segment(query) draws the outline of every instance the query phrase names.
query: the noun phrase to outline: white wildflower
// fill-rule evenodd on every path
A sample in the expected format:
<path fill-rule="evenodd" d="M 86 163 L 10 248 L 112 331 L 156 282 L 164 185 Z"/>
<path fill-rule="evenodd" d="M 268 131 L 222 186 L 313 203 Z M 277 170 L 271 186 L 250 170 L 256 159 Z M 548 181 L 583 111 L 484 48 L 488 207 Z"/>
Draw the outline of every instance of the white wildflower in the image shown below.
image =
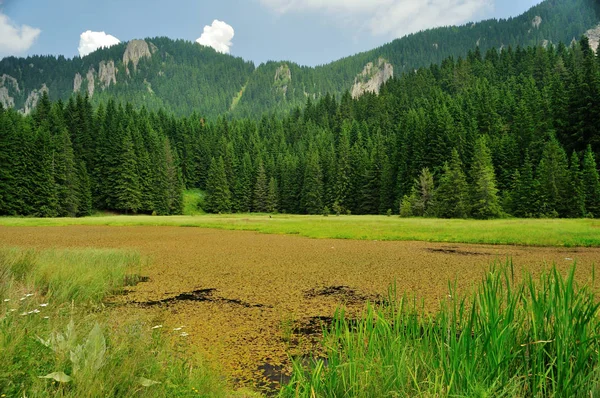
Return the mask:
<path fill-rule="evenodd" d="M 3 300 L 4 302 L 8 302 L 11 300 L 8 298 Z"/>
<path fill-rule="evenodd" d="M 159 329 L 163 327 L 163 325 L 157 325 L 153 327 L 151 328 L 153 329 Z"/>
<path fill-rule="evenodd" d="M 185 332 L 183 332 L 179 335 L 182 337 L 186 337 L 190 335 L 189 334 Z"/>
<path fill-rule="evenodd" d="M 48 303 L 44 303 L 39 305 L 41 306 L 39 307 L 47 307 L 48 305 Z"/>

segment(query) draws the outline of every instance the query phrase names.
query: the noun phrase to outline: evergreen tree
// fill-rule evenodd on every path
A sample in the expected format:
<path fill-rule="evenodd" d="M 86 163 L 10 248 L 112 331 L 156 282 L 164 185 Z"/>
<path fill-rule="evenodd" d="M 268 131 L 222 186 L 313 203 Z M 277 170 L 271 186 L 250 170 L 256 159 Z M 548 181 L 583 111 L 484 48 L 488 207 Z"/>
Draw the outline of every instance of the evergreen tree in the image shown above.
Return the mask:
<path fill-rule="evenodd" d="M 412 210 L 414 215 L 419 216 L 434 216 L 434 203 L 435 187 L 433 175 L 428 168 L 424 168 L 421 172 L 419 178 L 416 182 L 417 190 L 412 193 Z"/>
<path fill-rule="evenodd" d="M 120 147 L 121 152 L 118 157 L 118 165 L 115 169 L 114 174 L 114 209 L 127 213 L 130 212 L 137 213 L 141 206 L 141 192 L 139 182 L 139 177 L 137 173 L 137 164 L 135 156 L 134 146 L 131 137 L 130 131 L 126 131 L 123 137 Z"/>
<path fill-rule="evenodd" d="M 584 154 L 582 170 L 582 178 L 584 190 L 586 212 L 588 216 L 596 217 L 600 216 L 600 186 L 599 175 L 595 158 L 590 144 L 588 146 Z"/>
<path fill-rule="evenodd" d="M 539 182 L 539 188 L 540 202 L 542 214 L 549 216 L 564 216 L 566 212 L 565 207 L 568 191 L 568 165 L 566 155 L 564 151 L 556 140 L 552 139 L 545 146 L 539 166 L 537 170 L 537 179 Z"/>
<path fill-rule="evenodd" d="M 231 210 L 231 195 L 226 175 L 224 161 L 220 156 L 218 161 L 212 158 L 208 174 L 207 183 L 207 195 L 205 203 L 205 211 L 213 213 L 229 213 Z"/>
<path fill-rule="evenodd" d="M 462 164 L 458 152 L 455 148 L 452 152 L 450 164 L 444 163 L 443 172 L 438 187 L 435 193 L 435 198 L 436 216 L 444 218 L 463 218 L 467 217 L 468 203 L 468 186 L 465 175 L 462 169 Z"/>
<path fill-rule="evenodd" d="M 259 163 L 257 171 L 256 181 L 254 185 L 253 206 L 253 211 L 262 213 L 265 212 L 269 212 L 268 206 L 269 192 L 269 188 L 267 180 L 267 177 L 264 165 L 261 159 Z"/>
<path fill-rule="evenodd" d="M 236 183 L 233 196 L 233 210 L 238 213 L 247 213 L 251 211 L 253 194 L 252 196 L 252 181 L 253 171 L 252 162 L 249 154 L 246 152 L 236 174 Z"/>
<path fill-rule="evenodd" d="M 268 213 L 273 213 L 277 212 L 278 206 L 278 191 L 277 180 L 273 177 L 271 177 L 269 184 L 268 190 L 267 203 L 266 209 Z"/>
<path fill-rule="evenodd" d="M 305 213 L 310 214 L 320 214 L 323 210 L 323 180 L 321 168 L 319 160 L 319 153 L 314 149 L 309 155 L 305 170 L 301 202 L 301 206 Z"/>
<path fill-rule="evenodd" d="M 516 170 L 514 178 L 512 197 L 512 214 L 517 217 L 534 217 L 539 214 L 538 187 L 537 181 L 534 180 L 533 167 L 528 152 L 526 155 L 524 164 L 520 172 Z"/>
<path fill-rule="evenodd" d="M 471 215 L 476 218 L 483 219 L 495 218 L 500 217 L 502 213 L 498 198 L 498 190 L 496 187 L 496 180 L 490 151 L 487 145 L 485 136 L 481 136 L 475 143 L 473 162 L 471 168 L 472 189 L 471 198 Z"/>
<path fill-rule="evenodd" d="M 567 192 L 565 199 L 565 206 L 566 212 L 564 216 L 574 218 L 580 218 L 585 216 L 585 196 L 582 178 L 582 174 L 580 170 L 580 162 L 576 152 L 573 151 L 570 161 L 568 173 Z"/>

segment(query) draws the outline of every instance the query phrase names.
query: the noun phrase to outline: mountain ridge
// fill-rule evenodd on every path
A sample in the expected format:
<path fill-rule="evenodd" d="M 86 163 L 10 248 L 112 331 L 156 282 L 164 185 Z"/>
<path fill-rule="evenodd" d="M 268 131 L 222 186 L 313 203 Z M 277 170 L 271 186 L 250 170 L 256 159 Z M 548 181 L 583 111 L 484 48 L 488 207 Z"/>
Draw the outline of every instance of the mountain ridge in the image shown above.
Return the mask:
<path fill-rule="evenodd" d="M 429 29 L 399 38 L 374 49 L 349 56 L 324 65 L 311 67 L 288 61 L 270 61 L 256 65 L 239 57 L 223 54 L 189 41 L 159 37 L 132 40 L 109 48 L 100 49 L 84 57 L 38 56 L 23 58 L 8 57 L 0 61 L 0 103 L 5 107 L 14 107 L 26 113 L 33 108 L 41 91 L 48 91 L 50 98 L 66 100 L 75 92 L 86 93 L 97 103 L 112 98 L 152 109 L 162 109 L 182 116 L 196 112 L 209 117 L 222 116 L 254 117 L 273 112 L 287 112 L 306 103 L 308 99 L 315 100 L 329 93 L 339 97 L 348 90 L 358 97 L 368 91 L 377 92 L 381 84 L 391 78 L 431 64 L 438 64 L 448 57 L 464 57 L 477 46 L 483 52 L 493 48 L 499 50 L 518 46 L 567 44 L 597 27 L 600 21 L 597 2 L 590 0 L 547 0 L 516 17 L 505 19 L 491 19 L 463 25 Z M 370 63 L 372 82 L 366 81 L 357 88 L 358 82 Z"/>

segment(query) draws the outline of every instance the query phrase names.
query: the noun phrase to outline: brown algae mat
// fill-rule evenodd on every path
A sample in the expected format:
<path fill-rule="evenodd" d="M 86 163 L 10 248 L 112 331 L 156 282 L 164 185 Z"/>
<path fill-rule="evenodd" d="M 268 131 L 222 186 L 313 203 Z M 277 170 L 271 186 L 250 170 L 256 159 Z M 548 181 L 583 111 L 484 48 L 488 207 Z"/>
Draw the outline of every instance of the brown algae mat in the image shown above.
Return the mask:
<path fill-rule="evenodd" d="M 160 323 L 173 339 L 184 339 L 212 362 L 217 364 L 239 385 L 262 388 L 275 387 L 276 381 L 290 370 L 288 356 L 314 356 L 319 333 L 341 304 L 352 314 L 360 313 L 366 301 L 378 301 L 387 296 L 388 287 L 395 282 L 397 294 L 422 299 L 427 309 L 435 311 L 441 300 L 447 300 L 449 281 L 456 281 L 458 289 L 466 292 L 482 278 L 494 260 L 503 263 L 511 257 L 519 273 L 524 268 L 535 273 L 554 263 L 564 272 L 577 262 L 579 279 L 589 282 L 594 264 L 600 264 L 600 248 L 553 248 L 452 244 L 417 242 L 393 242 L 317 239 L 246 232 L 178 227 L 132 227 L 71 226 L 67 227 L 0 227 L 0 246 L 48 248 L 119 248 L 136 250 L 149 259 L 149 265 L 141 271 L 148 280 L 129 289 L 127 294 L 115 297 L 111 309 L 116 317 L 143 313 L 149 328 Z"/>

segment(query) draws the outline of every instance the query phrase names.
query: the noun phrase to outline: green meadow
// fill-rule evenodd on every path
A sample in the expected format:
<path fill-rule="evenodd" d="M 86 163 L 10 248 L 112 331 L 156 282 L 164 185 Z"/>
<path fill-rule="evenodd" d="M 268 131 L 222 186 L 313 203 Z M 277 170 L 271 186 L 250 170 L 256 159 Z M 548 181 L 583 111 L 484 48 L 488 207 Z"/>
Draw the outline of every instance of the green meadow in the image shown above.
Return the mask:
<path fill-rule="evenodd" d="M 600 246 L 600 220 L 588 219 L 520 219 L 472 220 L 409 218 L 378 216 L 316 216 L 249 214 L 223 215 L 151 216 L 142 215 L 133 216 L 99 214 L 94 217 L 76 218 L 0 218 L 0 226 L 67 226 L 71 225 L 138 226 L 168 226 L 214 228 L 232 230 L 256 231 L 261 233 L 297 235 L 312 238 L 323 238 L 396 241 L 417 241 L 541 246 L 594 247 Z"/>

